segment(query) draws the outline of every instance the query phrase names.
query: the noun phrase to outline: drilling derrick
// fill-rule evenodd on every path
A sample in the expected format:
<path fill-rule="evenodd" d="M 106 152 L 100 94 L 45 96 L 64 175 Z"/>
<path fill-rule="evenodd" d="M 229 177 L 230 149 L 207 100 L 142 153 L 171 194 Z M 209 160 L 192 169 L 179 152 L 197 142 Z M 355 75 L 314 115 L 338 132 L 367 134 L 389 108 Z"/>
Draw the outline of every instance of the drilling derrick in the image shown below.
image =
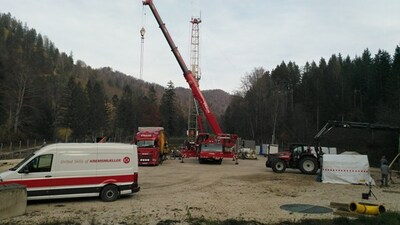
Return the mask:
<path fill-rule="evenodd" d="M 199 65 L 199 25 L 201 23 L 201 19 L 192 17 L 190 22 L 192 25 L 191 35 L 190 56 L 190 60 L 191 70 L 196 81 L 198 87 L 200 82 L 201 76 Z M 192 94 L 190 94 L 189 99 L 188 127 L 187 136 L 188 134 L 188 140 L 190 143 L 194 143 L 200 128 L 200 132 L 203 132 L 203 130 L 200 118 L 197 102 Z"/>

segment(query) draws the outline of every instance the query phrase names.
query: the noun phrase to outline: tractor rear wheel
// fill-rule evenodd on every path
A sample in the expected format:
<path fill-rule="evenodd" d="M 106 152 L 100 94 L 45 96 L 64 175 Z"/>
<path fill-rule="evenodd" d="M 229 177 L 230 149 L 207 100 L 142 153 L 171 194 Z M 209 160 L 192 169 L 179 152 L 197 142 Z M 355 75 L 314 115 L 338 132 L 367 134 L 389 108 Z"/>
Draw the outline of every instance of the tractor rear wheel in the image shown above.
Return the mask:
<path fill-rule="evenodd" d="M 316 174 L 316 173 L 318 169 L 318 162 L 316 158 L 311 156 L 306 156 L 301 159 L 299 163 L 299 169 L 300 169 L 302 173 L 307 174 Z"/>
<path fill-rule="evenodd" d="M 274 162 L 273 160 L 271 166 L 273 171 L 277 173 L 281 173 L 285 172 L 286 168 L 286 164 L 283 160 L 279 159 L 275 159 Z"/>

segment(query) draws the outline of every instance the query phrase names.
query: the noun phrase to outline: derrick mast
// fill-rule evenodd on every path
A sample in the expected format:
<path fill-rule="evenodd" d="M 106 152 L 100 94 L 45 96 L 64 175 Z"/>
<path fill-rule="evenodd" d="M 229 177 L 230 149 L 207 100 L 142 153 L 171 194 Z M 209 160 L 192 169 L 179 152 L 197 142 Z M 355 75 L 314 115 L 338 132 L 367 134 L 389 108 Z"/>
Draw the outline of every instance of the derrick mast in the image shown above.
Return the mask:
<path fill-rule="evenodd" d="M 199 82 L 201 78 L 199 63 L 199 49 L 200 41 L 199 24 L 201 23 L 201 19 L 192 17 L 190 22 L 192 25 L 191 35 L 190 56 L 190 60 L 191 70 L 193 75 L 197 82 L 197 86 L 199 86 Z M 194 143 L 200 127 L 200 132 L 203 132 L 199 111 L 198 107 L 197 102 L 193 96 L 193 94 L 189 94 L 189 101 L 188 124 L 188 130 L 187 134 L 188 136 L 188 140 L 190 143 Z"/>
<path fill-rule="evenodd" d="M 198 82 L 201 78 L 199 63 L 199 50 L 200 40 L 199 25 L 202 21 L 201 22 L 201 18 L 196 18 L 192 17 L 191 21 L 192 25 L 191 40 L 191 51 L 190 58 L 191 70 L 195 78 L 196 78 Z"/>
<path fill-rule="evenodd" d="M 168 44 L 183 73 L 185 79 L 192 91 L 193 95 L 200 107 L 204 115 L 214 134 L 218 136 L 218 135 L 223 134 L 222 130 L 219 125 L 213 113 L 210 109 L 203 95 L 198 86 L 198 83 L 196 79 L 193 75 L 193 72 L 189 70 L 179 51 L 177 47 L 173 41 L 169 32 L 166 27 L 165 23 L 162 20 L 152 0 L 142 0 L 143 4 L 149 6 Z"/>

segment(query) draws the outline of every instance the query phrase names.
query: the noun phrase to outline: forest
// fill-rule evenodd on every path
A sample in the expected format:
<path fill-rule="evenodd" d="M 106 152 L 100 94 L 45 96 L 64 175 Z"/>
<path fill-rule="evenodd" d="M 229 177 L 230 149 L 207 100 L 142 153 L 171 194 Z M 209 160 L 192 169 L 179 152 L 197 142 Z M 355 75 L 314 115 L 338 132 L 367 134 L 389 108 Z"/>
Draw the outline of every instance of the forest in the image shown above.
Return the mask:
<path fill-rule="evenodd" d="M 270 72 L 260 68 L 256 68 L 242 78 L 242 89 L 236 93 L 224 116 L 224 124 L 228 132 L 237 133 L 246 138 L 255 140 L 259 143 L 276 143 L 301 142 L 310 143 L 313 137 L 328 120 L 361 122 L 377 124 L 382 124 L 399 127 L 400 123 L 400 47 L 396 45 L 393 57 L 386 50 L 379 50 L 374 56 L 367 48 L 358 56 L 352 57 L 333 54 L 327 61 L 323 57 L 317 62 L 306 63 L 303 67 L 299 67 L 295 62 L 283 62 Z"/>
<path fill-rule="evenodd" d="M 107 136 L 117 141 L 130 141 L 138 126 L 163 126 L 170 136 L 180 137 L 186 136 L 187 116 L 175 93 L 176 89 L 172 81 L 167 84 L 165 89 L 155 84 L 148 84 L 109 68 L 94 69 L 80 60 L 74 61 L 73 54 L 60 52 L 51 40 L 14 18 L 9 14 L 0 14 L 0 141 L 5 142 L 29 139 L 45 139 L 53 141 L 93 141 L 96 137 Z M 240 90 L 236 91 L 222 116 L 218 118 L 222 127 L 225 132 L 238 134 L 242 138 L 255 140 L 259 143 L 284 143 L 296 141 L 308 142 L 323 125 L 329 120 L 353 121 L 389 124 L 395 126 L 400 126 L 400 46 L 394 46 L 394 55 L 382 49 L 372 54 L 368 49 L 353 58 L 334 53 L 327 61 L 323 57 L 317 62 L 313 62 L 300 66 L 294 62 L 282 63 L 270 71 L 258 67 L 242 77 Z"/>

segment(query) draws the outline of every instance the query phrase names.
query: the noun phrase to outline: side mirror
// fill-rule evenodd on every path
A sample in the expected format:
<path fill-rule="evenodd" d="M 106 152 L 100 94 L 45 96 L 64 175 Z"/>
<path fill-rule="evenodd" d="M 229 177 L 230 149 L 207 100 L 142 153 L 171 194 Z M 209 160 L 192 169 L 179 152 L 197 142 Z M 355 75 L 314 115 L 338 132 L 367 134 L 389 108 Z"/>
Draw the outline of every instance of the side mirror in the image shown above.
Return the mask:
<path fill-rule="evenodd" d="M 26 166 L 22 168 L 22 172 L 26 174 L 30 173 L 29 172 L 29 170 L 27 166 Z"/>

